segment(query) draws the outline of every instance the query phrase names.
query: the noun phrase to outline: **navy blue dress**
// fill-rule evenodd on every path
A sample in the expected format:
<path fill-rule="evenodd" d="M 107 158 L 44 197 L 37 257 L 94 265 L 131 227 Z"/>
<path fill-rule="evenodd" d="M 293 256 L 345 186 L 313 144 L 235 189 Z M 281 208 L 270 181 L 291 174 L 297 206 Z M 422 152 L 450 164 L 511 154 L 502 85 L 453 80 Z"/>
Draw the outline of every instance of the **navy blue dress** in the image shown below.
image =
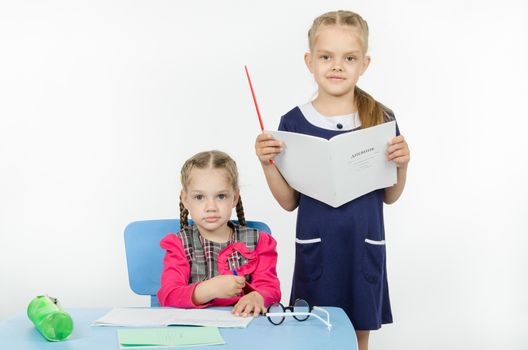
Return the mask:
<path fill-rule="evenodd" d="M 296 255 L 290 305 L 298 298 L 306 299 L 311 305 L 324 306 L 337 306 L 343 308 L 352 322 L 356 330 L 375 330 L 380 328 L 382 324 L 393 323 L 389 297 L 386 267 L 386 257 L 383 212 L 384 189 L 380 189 L 369 193 L 336 208 L 300 193 L 296 231 Z M 353 132 L 354 130 L 343 131 L 323 129 L 308 122 L 297 106 L 281 118 L 279 130 L 311 135 L 328 139 L 344 132 Z"/>

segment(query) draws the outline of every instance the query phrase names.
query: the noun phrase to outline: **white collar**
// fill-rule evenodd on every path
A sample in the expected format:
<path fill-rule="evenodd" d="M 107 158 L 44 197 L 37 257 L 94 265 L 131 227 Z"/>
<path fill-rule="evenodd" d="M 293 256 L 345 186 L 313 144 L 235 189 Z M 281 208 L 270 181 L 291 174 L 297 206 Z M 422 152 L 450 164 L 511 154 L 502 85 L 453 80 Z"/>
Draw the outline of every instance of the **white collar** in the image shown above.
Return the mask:
<path fill-rule="evenodd" d="M 330 130 L 343 131 L 352 130 L 357 128 L 361 126 L 361 122 L 359 118 L 359 113 L 355 112 L 351 114 L 334 116 L 329 117 L 323 115 L 316 110 L 311 102 L 309 102 L 299 107 L 306 120 L 313 125 L 321 128 Z"/>

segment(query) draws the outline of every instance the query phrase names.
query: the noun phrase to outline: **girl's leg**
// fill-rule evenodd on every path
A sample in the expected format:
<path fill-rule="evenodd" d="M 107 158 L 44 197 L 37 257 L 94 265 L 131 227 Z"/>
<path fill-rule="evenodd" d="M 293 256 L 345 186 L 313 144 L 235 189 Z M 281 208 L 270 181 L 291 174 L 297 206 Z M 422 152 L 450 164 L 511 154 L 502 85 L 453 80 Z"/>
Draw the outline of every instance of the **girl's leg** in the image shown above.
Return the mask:
<path fill-rule="evenodd" d="M 356 334 L 358 342 L 358 349 L 361 350 L 368 350 L 368 343 L 369 335 L 370 331 L 356 331 Z"/>

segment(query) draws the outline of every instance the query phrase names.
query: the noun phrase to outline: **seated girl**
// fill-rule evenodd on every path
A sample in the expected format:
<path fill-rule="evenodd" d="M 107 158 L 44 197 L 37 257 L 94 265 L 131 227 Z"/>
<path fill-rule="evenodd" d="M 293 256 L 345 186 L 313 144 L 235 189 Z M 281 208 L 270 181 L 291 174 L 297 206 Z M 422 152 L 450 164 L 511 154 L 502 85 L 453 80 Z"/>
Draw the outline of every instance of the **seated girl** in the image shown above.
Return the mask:
<path fill-rule="evenodd" d="M 180 197 L 180 209 L 181 231 L 177 234 L 171 233 L 164 237 L 159 245 L 166 250 L 164 261 L 164 267 L 161 278 L 161 287 L 157 295 L 161 305 L 184 308 L 202 308 L 210 306 L 225 306 L 234 305 L 232 313 L 246 317 L 251 314 L 255 316 L 265 312 L 267 306 L 281 299 L 280 286 L 276 271 L 277 254 L 275 241 L 270 234 L 245 226 L 245 219 L 239 191 L 236 163 L 225 153 L 218 151 L 208 151 L 196 154 L 185 162 L 181 170 L 182 191 Z M 238 225 L 230 221 L 231 212 L 236 206 Z M 187 224 L 189 213 L 193 221 L 192 225 Z"/>

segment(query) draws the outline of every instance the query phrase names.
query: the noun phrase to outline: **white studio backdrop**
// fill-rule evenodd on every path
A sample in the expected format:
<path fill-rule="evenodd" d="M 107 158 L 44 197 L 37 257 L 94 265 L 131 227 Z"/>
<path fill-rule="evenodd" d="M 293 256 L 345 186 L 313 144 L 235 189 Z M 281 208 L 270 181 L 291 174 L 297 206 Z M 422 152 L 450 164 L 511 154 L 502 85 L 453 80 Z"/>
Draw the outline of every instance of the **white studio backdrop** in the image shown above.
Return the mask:
<path fill-rule="evenodd" d="M 219 149 L 229 152 L 238 163 L 247 218 L 268 222 L 278 243 L 279 263 L 284 302 L 288 302 L 294 258 L 295 213 L 282 211 L 269 193 L 253 147 L 259 127 L 242 65 L 249 66 L 266 128 L 276 129 L 281 115 L 312 98 L 316 87 L 301 59 L 307 47 L 306 32 L 317 14 L 341 8 L 358 11 L 369 22 L 372 63 L 359 85 L 395 111 L 401 130 L 410 144 L 412 154 L 406 191 L 398 202 L 385 208 L 389 280 L 395 322 L 370 335 L 372 349 L 528 349 L 528 287 L 527 170 L 526 104 L 528 72 L 528 6 L 525 1 L 324 1 L 280 2 L 276 1 L 192 1 L 0 1 L 0 321 L 24 310 L 34 296 L 45 293 L 58 297 L 65 307 L 147 306 L 147 298 L 134 295 L 128 285 L 123 238 L 124 226 L 137 219 L 178 218 L 179 170 L 184 160 L 200 150 Z"/>

